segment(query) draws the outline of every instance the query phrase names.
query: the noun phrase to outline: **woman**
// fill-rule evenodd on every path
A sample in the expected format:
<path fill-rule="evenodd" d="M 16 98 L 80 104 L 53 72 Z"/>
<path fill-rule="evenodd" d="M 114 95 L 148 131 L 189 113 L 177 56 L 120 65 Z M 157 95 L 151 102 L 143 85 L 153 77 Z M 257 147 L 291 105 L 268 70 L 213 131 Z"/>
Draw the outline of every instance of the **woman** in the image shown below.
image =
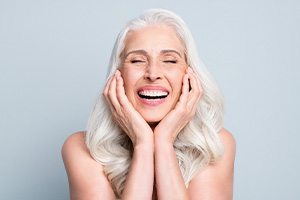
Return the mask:
<path fill-rule="evenodd" d="M 181 18 L 169 11 L 159 9 L 147 10 L 142 16 L 130 21 L 120 33 L 115 44 L 111 58 L 109 75 L 103 94 L 99 98 L 91 115 L 86 132 L 79 132 L 70 136 L 63 145 L 62 153 L 69 181 L 71 199 L 181 199 L 198 199 L 225 200 L 232 199 L 233 174 L 235 151 L 235 142 L 231 134 L 223 128 L 223 100 L 219 90 L 198 58 L 194 42 L 191 33 Z"/>

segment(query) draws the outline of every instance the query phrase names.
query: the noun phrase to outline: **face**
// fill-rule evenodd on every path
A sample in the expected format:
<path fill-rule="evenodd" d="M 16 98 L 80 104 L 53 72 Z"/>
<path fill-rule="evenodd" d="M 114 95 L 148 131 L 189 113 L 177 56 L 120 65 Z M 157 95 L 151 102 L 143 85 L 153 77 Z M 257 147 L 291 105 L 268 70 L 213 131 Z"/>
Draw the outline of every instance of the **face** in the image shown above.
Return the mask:
<path fill-rule="evenodd" d="M 169 112 L 174 108 L 180 97 L 183 77 L 186 72 L 187 66 L 185 59 L 184 48 L 181 42 L 173 29 L 164 25 L 147 26 L 147 27 L 132 31 L 128 33 L 125 42 L 125 48 L 122 55 L 123 62 L 120 68 L 121 73 L 124 80 L 124 86 L 127 97 L 134 107 L 148 123 L 153 123 L 158 122 Z"/>

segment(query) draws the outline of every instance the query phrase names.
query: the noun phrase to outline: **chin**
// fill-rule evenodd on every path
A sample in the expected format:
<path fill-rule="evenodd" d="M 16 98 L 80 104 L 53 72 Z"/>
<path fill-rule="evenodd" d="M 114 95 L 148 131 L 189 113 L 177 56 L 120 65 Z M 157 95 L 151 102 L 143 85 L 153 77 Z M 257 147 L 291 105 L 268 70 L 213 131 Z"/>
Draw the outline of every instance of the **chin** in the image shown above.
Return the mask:
<path fill-rule="evenodd" d="M 140 112 L 140 113 L 146 122 L 150 124 L 151 123 L 159 123 L 164 117 L 167 113 L 163 113 L 151 112 Z"/>
<path fill-rule="evenodd" d="M 150 124 L 151 123 L 159 123 L 162 119 L 164 117 L 158 117 L 150 116 L 152 117 L 143 116 L 143 118 L 144 118 L 146 122 Z"/>

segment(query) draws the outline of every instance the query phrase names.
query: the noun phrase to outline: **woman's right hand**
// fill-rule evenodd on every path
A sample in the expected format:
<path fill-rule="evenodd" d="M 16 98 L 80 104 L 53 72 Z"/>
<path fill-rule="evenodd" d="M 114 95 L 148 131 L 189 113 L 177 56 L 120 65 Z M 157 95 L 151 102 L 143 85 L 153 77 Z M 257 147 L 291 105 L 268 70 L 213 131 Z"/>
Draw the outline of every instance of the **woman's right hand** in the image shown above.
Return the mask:
<path fill-rule="evenodd" d="M 134 147 L 139 144 L 143 143 L 144 144 L 149 142 L 153 144 L 153 132 L 151 128 L 141 115 L 137 112 L 128 99 L 125 93 L 124 86 L 123 78 L 121 77 L 121 73 L 118 69 L 115 74 L 109 78 L 103 93 L 110 108 L 113 117 L 121 128 L 128 135 L 132 142 Z"/>

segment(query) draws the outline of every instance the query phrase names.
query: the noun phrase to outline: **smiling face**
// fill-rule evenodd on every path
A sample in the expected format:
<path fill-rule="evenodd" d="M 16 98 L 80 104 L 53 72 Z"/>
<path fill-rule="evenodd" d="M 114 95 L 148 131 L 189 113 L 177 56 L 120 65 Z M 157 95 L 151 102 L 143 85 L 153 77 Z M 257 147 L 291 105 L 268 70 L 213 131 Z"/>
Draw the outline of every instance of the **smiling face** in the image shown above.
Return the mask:
<path fill-rule="evenodd" d="M 168 112 L 174 108 L 180 97 L 183 77 L 187 69 L 187 65 L 185 60 L 184 47 L 173 29 L 165 25 L 153 25 L 128 32 L 125 42 L 125 48 L 122 54 L 123 63 L 120 69 L 124 82 L 124 86 L 127 97 L 134 107 L 148 123 L 159 122 Z"/>

